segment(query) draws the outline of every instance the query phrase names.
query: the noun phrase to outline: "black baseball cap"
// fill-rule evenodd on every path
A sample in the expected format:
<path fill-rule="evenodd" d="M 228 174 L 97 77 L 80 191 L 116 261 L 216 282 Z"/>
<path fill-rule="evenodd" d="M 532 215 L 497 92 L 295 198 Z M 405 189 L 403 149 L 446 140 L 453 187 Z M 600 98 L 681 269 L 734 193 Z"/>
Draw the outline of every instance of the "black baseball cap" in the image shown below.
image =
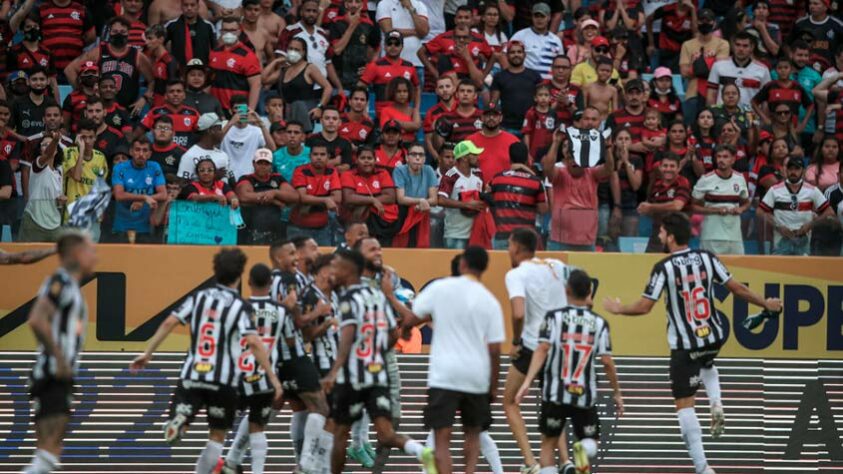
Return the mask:
<path fill-rule="evenodd" d="M 804 168 L 804 162 L 802 158 L 798 158 L 792 157 L 787 161 L 786 168 Z"/>

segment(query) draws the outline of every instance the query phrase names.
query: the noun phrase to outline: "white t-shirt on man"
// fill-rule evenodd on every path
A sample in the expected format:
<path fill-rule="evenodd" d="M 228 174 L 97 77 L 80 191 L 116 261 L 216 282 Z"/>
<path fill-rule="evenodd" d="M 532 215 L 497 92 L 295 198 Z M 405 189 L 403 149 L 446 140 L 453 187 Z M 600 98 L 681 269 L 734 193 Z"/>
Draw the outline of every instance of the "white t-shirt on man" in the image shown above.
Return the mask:
<path fill-rule="evenodd" d="M 376 21 L 379 22 L 383 19 L 391 17 L 393 30 L 404 29 L 415 29 L 412 17 L 409 11 L 402 6 L 400 0 L 382 0 L 377 4 L 376 17 Z M 421 67 L 422 63 L 418 57 L 417 53 L 422 43 L 422 39 L 416 36 L 408 36 L 404 38 L 403 47 L 401 58 L 412 63 L 415 67 Z M 420 0 L 410 0 L 413 8 L 415 8 L 418 16 L 429 18 L 427 7 Z M 383 35 L 384 39 L 386 34 Z"/>
<path fill-rule="evenodd" d="M 259 127 L 249 124 L 245 128 L 240 128 L 233 126 L 227 131 L 221 143 L 220 147 L 221 151 L 227 154 L 229 158 L 231 169 L 234 174 L 235 179 L 239 180 L 242 176 L 254 173 L 253 159 L 256 150 L 266 145 L 263 133 Z"/>
<path fill-rule="evenodd" d="M 556 259 L 544 259 L 535 258 L 521 262 L 516 268 L 506 272 L 505 283 L 510 300 L 519 297 L 525 298 L 525 313 L 521 338 L 523 347 L 532 351 L 537 347 L 540 327 L 548 312 L 557 309 L 567 306 L 566 286 L 570 268 L 564 263 Z"/>
<path fill-rule="evenodd" d="M 180 160 L 178 170 L 178 177 L 192 181 L 197 179 L 195 171 L 197 162 L 209 158 L 214 162 L 218 171 L 226 169 L 225 176 L 229 177 L 233 176 L 230 166 L 230 161 L 228 155 L 224 152 L 217 148 L 209 150 L 201 147 L 196 143 L 186 151 Z"/>
<path fill-rule="evenodd" d="M 473 394 L 489 393 L 491 372 L 488 344 L 501 343 L 505 338 L 505 332 L 502 309 L 493 294 L 477 280 L 469 276 L 442 278 L 431 283 L 417 295 L 413 303 L 413 311 L 420 315 L 430 315 L 434 326 L 431 346 L 428 379 L 428 387 Z"/>

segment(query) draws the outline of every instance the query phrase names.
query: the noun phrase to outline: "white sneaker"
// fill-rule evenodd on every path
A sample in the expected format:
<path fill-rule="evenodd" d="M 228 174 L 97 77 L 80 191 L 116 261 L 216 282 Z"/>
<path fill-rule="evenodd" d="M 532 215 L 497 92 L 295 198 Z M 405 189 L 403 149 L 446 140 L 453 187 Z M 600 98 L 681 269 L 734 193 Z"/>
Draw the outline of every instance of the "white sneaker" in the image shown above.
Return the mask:
<path fill-rule="evenodd" d="M 538 462 L 531 466 L 523 465 L 521 466 L 520 471 L 521 474 L 539 474 L 540 470 L 540 467 Z"/>
<path fill-rule="evenodd" d="M 711 407 L 711 434 L 712 438 L 717 439 L 721 437 L 725 430 L 725 416 L 724 411 L 722 405 L 716 405 Z"/>
<path fill-rule="evenodd" d="M 186 416 L 182 414 L 177 414 L 175 417 L 167 422 L 164 427 L 164 433 L 165 441 L 169 444 L 173 444 L 179 441 L 185 430 L 185 424 L 187 420 Z"/>

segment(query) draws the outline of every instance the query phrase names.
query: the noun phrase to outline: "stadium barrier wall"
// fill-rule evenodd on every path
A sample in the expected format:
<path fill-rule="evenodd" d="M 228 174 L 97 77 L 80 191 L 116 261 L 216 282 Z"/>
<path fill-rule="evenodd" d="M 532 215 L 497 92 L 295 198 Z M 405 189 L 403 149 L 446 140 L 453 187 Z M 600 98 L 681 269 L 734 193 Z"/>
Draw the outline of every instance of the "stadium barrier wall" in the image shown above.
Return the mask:
<path fill-rule="evenodd" d="M 745 330 L 740 324 L 746 316 L 758 310 L 731 296 L 721 287 L 717 293 L 718 307 L 731 321 L 731 335 L 720 356 L 733 357 L 792 359 L 843 359 L 843 266 L 838 258 L 747 257 L 723 257 L 733 276 L 768 297 L 783 297 L 785 310 L 781 317 L 752 332 Z M 103 245 L 98 247 L 100 259 L 96 276 L 85 284 L 83 290 L 89 305 L 90 320 L 85 347 L 89 351 L 141 351 L 159 324 L 190 291 L 212 282 L 211 258 L 217 248 L 198 246 L 151 246 Z M 0 276 L 4 289 L 0 294 L 0 351 L 33 350 L 37 344 L 25 323 L 28 312 L 41 282 L 57 265 L 54 257 L 36 264 L 0 267 Z M 602 299 L 607 296 L 616 296 L 627 302 L 637 299 L 648 280 L 651 267 L 662 257 L 655 255 L 572 253 L 546 252 L 543 256 L 553 256 L 588 271 L 599 283 L 595 307 L 602 314 Z M 622 356 L 664 356 L 668 354 L 663 303 L 657 303 L 651 315 L 636 317 L 606 316 L 612 328 L 614 354 Z M 448 274 L 454 250 L 384 249 L 384 260 L 417 290 L 434 279 Z M 499 299 L 508 317 L 509 310 L 503 276 L 511 267 L 506 252 L 492 252 L 490 268 L 482 280 Z M 188 342 L 187 328 L 179 328 L 161 347 L 167 351 L 184 351 Z M 267 247 L 243 247 L 249 258 L 249 264 L 268 261 Z M 44 245 L 4 244 L 2 250 L 12 252 L 44 247 Z M 244 284 L 243 291 L 248 296 L 248 288 Z"/>

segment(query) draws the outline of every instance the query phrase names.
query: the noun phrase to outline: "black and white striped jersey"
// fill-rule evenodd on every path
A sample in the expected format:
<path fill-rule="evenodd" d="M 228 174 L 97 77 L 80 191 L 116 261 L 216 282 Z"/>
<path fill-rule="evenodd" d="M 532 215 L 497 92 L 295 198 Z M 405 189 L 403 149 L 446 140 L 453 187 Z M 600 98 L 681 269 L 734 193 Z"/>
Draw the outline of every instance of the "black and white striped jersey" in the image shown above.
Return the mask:
<path fill-rule="evenodd" d="M 595 405 L 597 393 L 597 383 L 595 357 L 611 353 L 611 343 L 608 323 L 600 316 L 585 307 L 567 306 L 562 308 L 548 312 L 539 333 L 539 343 L 549 343 L 550 347 L 543 371 L 542 392 L 542 400 L 551 402 L 584 408 L 589 408 Z"/>
<path fill-rule="evenodd" d="M 75 376 L 79 363 L 79 354 L 84 343 L 88 316 L 87 307 L 77 281 L 61 267 L 45 280 L 38 292 L 38 298 L 43 297 L 50 301 L 55 307 L 50 324 L 52 337 Z M 57 367 L 55 357 L 47 353 L 43 346 L 39 344 L 39 354 L 32 371 L 31 377 L 34 382 L 55 376 Z"/>
<path fill-rule="evenodd" d="M 296 269 L 295 277 L 300 298 L 308 286 L 312 284 L 314 280 L 312 276 L 304 273 L 298 269 Z"/>
<path fill-rule="evenodd" d="M 297 295 L 300 299 L 301 296 L 298 291 L 298 284 L 296 276 L 294 273 L 286 272 L 276 269 L 272 270 L 272 280 L 270 294 L 271 299 L 276 302 L 279 302 L 285 298 L 292 291 L 297 291 Z"/>
<path fill-rule="evenodd" d="M 338 343 L 338 331 L 333 325 L 323 334 L 315 338 L 312 342 L 313 346 L 311 354 L 318 368 L 323 371 L 330 370 L 335 360 Z M 336 310 L 337 302 L 336 294 L 332 291 L 328 296 L 312 283 L 306 289 L 302 301 L 302 309 L 304 313 L 308 313 L 312 311 L 320 301 L 324 301 L 332 305 L 332 309 L 329 313 L 322 315 L 311 324 L 318 326 L 322 324 L 328 319 L 333 317 Z"/>
<path fill-rule="evenodd" d="M 340 322 L 340 333 L 348 326 L 355 326 L 355 337 L 345 366 L 338 375 L 337 382 L 349 384 L 356 390 L 377 386 L 389 387 L 390 383 L 388 362 L 384 355 L 391 349 L 390 333 L 397 326 L 393 310 L 382 291 L 363 283 L 348 287 L 339 297 L 338 310 Z"/>
<path fill-rule="evenodd" d="M 278 303 L 272 301 L 268 295 L 264 297 L 253 297 L 248 300 L 254 311 L 251 318 L 257 332 L 262 341 L 270 359 L 270 365 L 274 368 L 279 359 L 279 344 L 282 338 L 282 331 L 288 315 L 284 307 Z M 240 342 L 242 351 L 238 361 L 239 370 L 242 372 L 241 385 L 243 395 L 248 396 L 259 393 L 273 392 L 273 388 L 267 379 L 265 371 L 260 366 L 247 344 L 245 338 L 241 338 Z"/>
<path fill-rule="evenodd" d="M 715 307 L 714 284 L 726 284 L 731 278 L 731 274 L 718 258 L 709 251 L 686 249 L 674 253 L 657 263 L 652 270 L 650 279 L 643 293 L 644 297 L 653 300 L 659 300 L 663 291 L 667 290 L 666 304 L 668 341 L 671 349 L 694 350 L 722 344 L 728 336 L 728 321 Z"/>
<path fill-rule="evenodd" d="M 221 285 L 200 290 L 189 296 L 173 314 L 183 324 L 190 325 L 191 339 L 187 356 L 181 371 L 181 379 L 237 387 L 241 379 L 238 363 L 241 353 L 241 338 L 257 332 L 252 321 L 253 308 L 232 289 Z"/>

